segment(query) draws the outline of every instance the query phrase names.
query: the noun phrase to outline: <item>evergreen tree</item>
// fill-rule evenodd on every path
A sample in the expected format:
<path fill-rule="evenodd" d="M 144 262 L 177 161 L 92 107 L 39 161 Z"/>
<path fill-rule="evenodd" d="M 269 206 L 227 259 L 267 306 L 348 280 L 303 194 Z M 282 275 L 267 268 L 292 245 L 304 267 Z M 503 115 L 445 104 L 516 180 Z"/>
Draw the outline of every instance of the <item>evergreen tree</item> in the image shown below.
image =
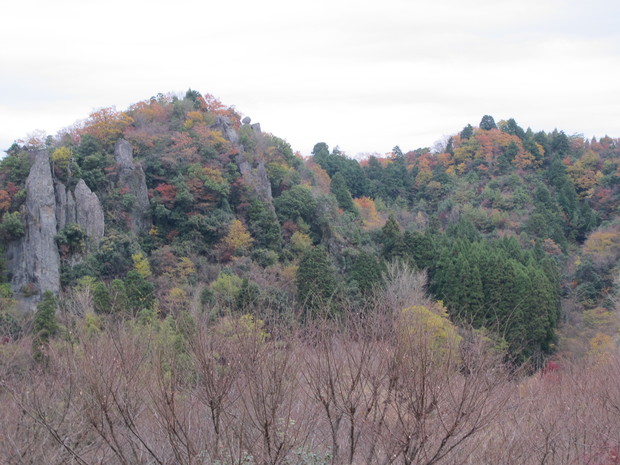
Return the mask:
<path fill-rule="evenodd" d="M 109 313 L 112 311 L 112 303 L 109 291 L 104 282 L 98 281 L 93 288 L 93 305 L 95 312 L 100 314 Z"/>
<path fill-rule="evenodd" d="M 479 124 L 480 129 L 485 130 L 497 129 L 497 125 L 496 124 L 493 117 L 489 115 L 484 115 L 481 120 L 480 125 Z"/>
<path fill-rule="evenodd" d="M 474 134 L 474 130 L 470 123 L 465 127 L 464 127 L 460 134 L 460 138 L 463 140 L 467 140 L 471 138 Z"/>
<path fill-rule="evenodd" d="M 268 208 L 259 199 L 254 199 L 248 211 L 249 228 L 256 242 L 256 246 L 278 251 L 281 249 L 282 238 L 280 225 L 274 211 Z"/>
<path fill-rule="evenodd" d="M 436 260 L 435 253 L 435 245 L 430 234 L 426 233 L 414 232 L 406 231 L 403 237 L 404 247 L 406 255 L 412 259 L 418 269 L 428 269 L 432 268 Z"/>
<path fill-rule="evenodd" d="M 525 131 L 515 122 L 514 118 L 510 118 L 502 125 L 501 130 L 507 134 L 516 135 L 519 139 L 523 140 L 525 137 Z"/>
<path fill-rule="evenodd" d="M 50 338 L 54 336 L 58 330 L 58 325 L 56 317 L 57 302 L 55 295 L 50 291 L 45 291 L 42 296 L 42 300 L 37 306 L 37 311 L 35 314 L 33 325 L 33 338 L 32 342 L 33 356 L 36 360 L 43 360 L 45 348 L 49 343 Z"/>
<path fill-rule="evenodd" d="M 257 307 L 258 302 L 260 295 L 260 290 L 257 284 L 248 280 L 247 278 L 244 278 L 241 285 L 239 292 L 236 299 L 236 308 L 243 312 L 251 311 Z"/>
<path fill-rule="evenodd" d="M 393 214 L 391 213 L 381 231 L 382 249 L 382 254 L 385 259 L 390 260 L 400 255 L 400 252 L 404 251 L 403 237 L 401 233 L 400 228 Z"/>
<path fill-rule="evenodd" d="M 352 197 L 348 189 L 344 178 L 342 174 L 339 172 L 332 177 L 330 189 L 332 194 L 334 195 L 338 203 L 338 206 L 343 210 L 347 212 L 353 213 L 357 215 L 358 213 L 353 201 Z"/>
<path fill-rule="evenodd" d="M 109 292 L 110 300 L 110 313 L 117 314 L 123 314 L 128 312 L 129 308 L 129 300 L 127 294 L 127 289 L 123 280 L 119 279 L 114 279 L 110 284 L 108 288 Z"/>
<path fill-rule="evenodd" d="M 377 259 L 374 254 L 366 252 L 361 252 L 355 260 L 352 267 L 350 276 L 352 280 L 356 282 L 360 291 L 364 294 L 368 294 L 373 288 L 377 284 L 381 281 L 383 270 L 384 272 L 384 264 Z"/>
<path fill-rule="evenodd" d="M 153 310 L 155 302 L 154 286 L 135 270 L 131 270 L 127 274 L 125 281 L 125 285 L 127 294 L 129 310 L 135 315 L 142 310 Z"/>
<path fill-rule="evenodd" d="M 329 311 L 328 304 L 333 297 L 336 291 L 336 283 L 335 272 L 329 256 L 327 252 L 324 248 L 320 247 L 312 247 L 305 252 L 300 261 L 296 279 L 297 289 L 297 301 L 304 307 L 306 317 L 310 316 L 310 313 L 316 313 L 322 308 Z"/>

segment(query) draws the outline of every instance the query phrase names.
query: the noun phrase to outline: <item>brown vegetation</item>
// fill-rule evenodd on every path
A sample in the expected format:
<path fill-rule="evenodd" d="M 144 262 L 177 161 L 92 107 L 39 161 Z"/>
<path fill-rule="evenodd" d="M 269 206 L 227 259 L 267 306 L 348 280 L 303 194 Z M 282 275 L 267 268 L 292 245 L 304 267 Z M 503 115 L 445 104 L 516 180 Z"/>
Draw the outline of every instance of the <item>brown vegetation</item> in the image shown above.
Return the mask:
<path fill-rule="evenodd" d="M 617 464 L 620 439 L 620 356 L 600 353 L 580 365 L 564 361 L 549 365 L 545 372 L 528 376 L 507 370 L 492 343 L 474 332 L 456 329 L 442 314 L 442 306 L 424 295 L 424 276 L 393 266 L 388 272 L 387 286 L 363 314 L 347 312 L 339 317 L 313 321 L 302 327 L 283 323 L 267 325 L 249 315 L 221 317 L 215 321 L 205 315 L 142 323 L 107 321 L 103 331 L 92 325 L 69 326 L 62 341 L 52 342 L 41 363 L 32 362 L 28 338 L 0 346 L 0 463 L 5 464 L 321 464 Z"/>

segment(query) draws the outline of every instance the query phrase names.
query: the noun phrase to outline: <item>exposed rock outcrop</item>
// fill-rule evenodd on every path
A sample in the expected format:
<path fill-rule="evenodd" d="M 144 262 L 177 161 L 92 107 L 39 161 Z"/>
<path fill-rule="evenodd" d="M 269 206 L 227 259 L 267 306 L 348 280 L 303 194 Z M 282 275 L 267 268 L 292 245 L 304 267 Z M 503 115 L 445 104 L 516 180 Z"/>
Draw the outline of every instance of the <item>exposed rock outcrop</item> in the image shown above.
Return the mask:
<path fill-rule="evenodd" d="M 56 205 L 55 209 L 56 213 L 57 229 L 60 232 L 67 224 L 74 223 L 79 225 L 84 231 L 87 237 L 89 248 L 96 247 L 104 235 L 105 230 L 104 215 L 103 209 L 97 195 L 91 191 L 84 181 L 80 178 L 73 192 L 67 188 L 61 182 L 56 182 L 54 186 Z"/>
<path fill-rule="evenodd" d="M 245 157 L 244 152 L 238 154 L 236 160 L 241 174 L 242 174 L 245 184 L 253 188 L 257 196 L 265 203 L 271 206 L 273 198 L 272 193 L 271 184 L 266 171 L 265 165 L 261 160 L 254 168 Z"/>
<path fill-rule="evenodd" d="M 104 215 L 102 206 L 96 194 L 91 191 L 83 180 L 79 180 L 73 192 L 60 182 L 54 182 L 48 153 L 43 150 L 33 154 L 33 163 L 25 184 L 26 199 L 21 211 L 25 229 L 24 236 L 8 244 L 6 250 L 7 265 L 11 280 L 11 286 L 18 302 L 24 311 L 33 311 L 42 293 L 48 290 L 58 294 L 60 287 L 60 266 L 61 260 L 56 238 L 58 233 L 71 223 L 76 223 L 84 230 L 89 250 L 96 247 L 104 235 Z M 78 262 L 82 257 L 74 257 Z"/>
<path fill-rule="evenodd" d="M 75 213 L 76 223 L 84 229 L 87 237 L 88 243 L 94 246 L 98 245 L 104 235 L 105 226 L 103 209 L 96 194 L 91 191 L 84 181 L 80 179 L 77 184 L 73 193 L 75 201 Z"/>
<path fill-rule="evenodd" d="M 272 202 L 273 201 L 271 185 L 267 173 L 264 162 L 262 160 L 250 162 L 244 151 L 243 146 L 240 146 L 240 151 L 236 158 L 236 161 L 245 184 L 253 189 L 258 198 L 272 209 L 274 209 Z M 251 124 L 251 117 L 245 117 L 242 121 L 244 126 L 249 126 L 255 132 L 258 137 L 261 134 L 260 123 Z"/>
<path fill-rule="evenodd" d="M 152 224 L 152 219 L 150 213 L 150 205 L 145 175 L 141 166 L 134 162 L 132 147 L 125 139 L 119 139 L 115 146 L 115 157 L 118 168 L 118 173 L 117 184 L 119 188 L 124 189 L 135 197 L 135 202 L 130 213 L 131 222 L 130 227 L 133 232 L 138 233 L 148 230 Z"/>
<path fill-rule="evenodd" d="M 21 293 L 26 307 L 31 309 L 42 292 L 47 291 L 58 293 L 60 288 L 60 258 L 55 239 L 57 232 L 56 205 L 51 169 L 47 152 L 39 151 L 34 154 L 34 162 L 26 181 L 26 198 L 22 213 L 25 226 L 25 235 L 20 239 L 9 244 L 7 248 L 7 262 L 11 277 L 11 284 L 15 294 Z"/>
<path fill-rule="evenodd" d="M 216 121 L 212 126 L 212 130 L 213 129 L 219 130 L 222 134 L 224 138 L 236 145 L 239 143 L 239 135 L 231 123 L 229 119 L 224 116 L 217 116 Z"/>

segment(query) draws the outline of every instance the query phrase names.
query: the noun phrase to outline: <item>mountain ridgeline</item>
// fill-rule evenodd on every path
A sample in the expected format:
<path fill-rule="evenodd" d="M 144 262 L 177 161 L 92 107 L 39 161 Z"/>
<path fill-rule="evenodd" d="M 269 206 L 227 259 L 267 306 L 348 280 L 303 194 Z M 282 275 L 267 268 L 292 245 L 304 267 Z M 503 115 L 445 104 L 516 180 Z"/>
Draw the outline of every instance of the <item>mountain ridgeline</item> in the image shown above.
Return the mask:
<path fill-rule="evenodd" d="M 404 153 L 397 145 L 391 153 L 357 161 L 319 141 L 307 159 L 294 152 L 285 140 L 266 132 L 211 96 L 191 90 L 183 97 L 161 95 L 135 104 L 123 112 L 108 107 L 94 112 L 85 121 L 52 137 L 15 142 L 0 163 L 1 312 L 0 331 L 18 338 L 18 327 L 50 292 L 58 298 L 62 311 L 99 318 L 178 318 L 193 312 L 210 312 L 215 316 L 251 313 L 257 318 L 290 318 L 302 323 L 318 317 L 338 317 L 344 309 L 362 311 L 388 291 L 395 267 L 426 272 L 426 290 L 454 323 L 481 331 L 516 360 L 540 359 L 560 348 L 581 353 L 612 342 L 617 326 L 614 320 L 616 263 L 620 255 L 620 226 L 616 218 L 620 197 L 620 140 L 607 137 L 589 140 L 556 130 L 549 133 L 522 129 L 513 119 L 497 122 L 486 114 L 477 128 L 468 124 L 436 150 L 421 148 Z"/>

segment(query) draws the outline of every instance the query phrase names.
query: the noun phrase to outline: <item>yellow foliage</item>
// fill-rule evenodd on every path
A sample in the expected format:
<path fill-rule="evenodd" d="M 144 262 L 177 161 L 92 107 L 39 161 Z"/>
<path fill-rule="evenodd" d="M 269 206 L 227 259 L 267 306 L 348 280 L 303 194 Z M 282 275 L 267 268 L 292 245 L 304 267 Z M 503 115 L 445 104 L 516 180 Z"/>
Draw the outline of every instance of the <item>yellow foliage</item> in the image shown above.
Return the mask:
<path fill-rule="evenodd" d="M 152 272 L 148 260 L 141 251 L 137 253 L 132 255 L 132 259 L 134 266 L 134 270 L 138 272 L 143 278 L 147 278 L 151 276 Z"/>
<path fill-rule="evenodd" d="M 589 254 L 596 254 L 603 255 L 616 254 L 620 252 L 620 233 L 613 231 L 598 231 L 591 234 L 586 241 L 584 245 L 584 251 Z"/>
<path fill-rule="evenodd" d="M 96 336 L 102 332 L 103 324 L 101 318 L 93 312 L 91 311 L 85 313 L 84 317 L 81 322 L 81 326 L 85 333 L 88 337 L 92 337 Z"/>
<path fill-rule="evenodd" d="M 172 287 L 168 292 L 164 299 L 164 303 L 166 304 L 169 309 L 175 312 L 179 312 L 186 307 L 189 301 L 188 295 L 184 289 L 177 287 Z"/>
<path fill-rule="evenodd" d="M 67 167 L 72 156 L 71 150 L 67 146 L 63 146 L 58 148 L 52 153 L 51 158 L 54 164 L 60 168 L 64 169 Z"/>
<path fill-rule="evenodd" d="M 618 319 L 615 313 L 601 307 L 597 307 L 583 312 L 583 320 L 586 326 L 597 331 L 604 331 L 608 332 L 612 329 L 618 326 Z"/>
<path fill-rule="evenodd" d="M 598 358 L 602 358 L 612 353 L 614 349 L 615 345 L 612 338 L 606 334 L 598 333 L 593 337 L 589 341 L 590 348 L 587 354 L 591 357 Z"/>
<path fill-rule="evenodd" d="M 176 301 L 185 300 L 187 299 L 187 293 L 182 289 L 178 287 L 175 287 L 169 290 L 168 294 L 169 298 Z"/>
<path fill-rule="evenodd" d="M 309 235 L 299 231 L 295 231 L 290 239 L 291 245 L 291 249 L 295 252 L 302 253 L 306 250 L 312 246 L 312 240 Z"/>
<path fill-rule="evenodd" d="M 196 269 L 194 264 L 190 258 L 186 257 L 182 257 L 179 261 L 176 266 L 175 273 L 179 279 L 186 280 L 190 276 L 196 273 Z"/>
<path fill-rule="evenodd" d="M 220 295 L 226 299 L 230 300 L 235 299 L 238 295 L 240 291 L 242 283 L 242 279 L 236 275 L 232 275 L 221 273 L 220 274 L 217 279 L 211 283 L 209 287 L 215 292 Z"/>
<path fill-rule="evenodd" d="M 222 318 L 218 321 L 215 331 L 220 335 L 230 338 L 234 337 L 246 340 L 250 339 L 259 342 L 265 342 L 269 335 L 264 329 L 264 321 L 260 319 L 254 319 L 254 317 L 248 314 L 245 314 L 237 318 L 232 317 Z"/>
<path fill-rule="evenodd" d="M 281 272 L 281 276 L 284 282 L 289 283 L 294 283 L 296 279 L 298 269 L 298 265 L 293 265 L 295 264 L 284 267 Z"/>
<path fill-rule="evenodd" d="M 227 182 L 223 176 L 221 171 L 217 169 L 207 167 L 203 167 L 205 168 L 202 168 L 202 174 L 212 181 L 218 184 L 222 184 L 227 183 Z"/>
<path fill-rule="evenodd" d="M 204 118 L 203 113 L 199 111 L 191 111 L 186 114 L 187 118 L 192 120 L 202 122 Z"/>
<path fill-rule="evenodd" d="M 219 130 L 214 130 L 210 132 L 209 136 L 209 140 L 215 147 L 220 148 L 226 145 L 227 141 Z"/>
<path fill-rule="evenodd" d="M 415 184 L 419 187 L 424 185 L 432 179 L 432 172 L 428 169 L 423 169 L 421 168 L 417 175 L 415 179 Z"/>
<path fill-rule="evenodd" d="M 242 253 L 247 251 L 253 242 L 253 239 L 241 221 L 237 219 L 235 219 L 231 222 L 227 236 L 223 238 L 223 242 L 227 249 L 233 252 L 240 252 Z"/>
<path fill-rule="evenodd" d="M 455 348 L 460 343 L 460 338 L 455 327 L 448 318 L 447 310 L 441 302 L 437 302 L 432 305 L 431 309 L 423 305 L 415 305 L 407 308 L 401 311 L 399 322 L 400 333 L 407 339 L 412 336 L 419 342 L 432 351 L 445 352 Z"/>

